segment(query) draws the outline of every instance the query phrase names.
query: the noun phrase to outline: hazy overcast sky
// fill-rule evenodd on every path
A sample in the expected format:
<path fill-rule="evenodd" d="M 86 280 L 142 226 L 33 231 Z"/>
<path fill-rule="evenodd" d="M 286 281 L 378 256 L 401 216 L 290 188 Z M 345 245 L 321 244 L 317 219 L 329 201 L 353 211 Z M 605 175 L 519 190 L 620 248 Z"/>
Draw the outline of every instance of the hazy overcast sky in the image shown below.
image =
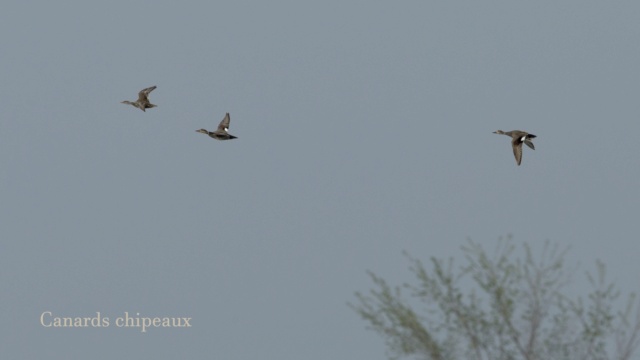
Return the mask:
<path fill-rule="evenodd" d="M 193 2 L 116 0 L 99 2 L 4 1 L 0 17 L 0 357 L 8 359 L 386 359 L 384 342 L 345 304 L 372 286 L 365 270 L 371 270 L 395 284 L 411 280 L 403 250 L 418 258 L 459 256 L 467 237 L 493 248 L 498 237 L 512 233 L 517 243 L 541 244 L 547 239 L 572 247 L 568 260 L 588 268 L 598 257 L 608 264 L 609 275 L 626 291 L 639 290 L 640 165 L 637 135 L 640 131 L 640 3 L 591 1 L 237 1 Z M 44 310 L 56 316 L 89 317 L 99 312 L 112 320 L 109 328 L 43 328 L 39 319 Z M 117 328 L 114 321 L 126 312 L 144 317 L 191 317 L 191 328 Z M 525 147 L 521 166 L 516 166 L 507 136 L 491 134 L 496 130 L 524 130 L 537 135 L 535 151 Z M 227 111 L 231 114 L 230 132 L 239 139 L 221 142 L 195 132 L 199 128 L 214 129 Z M 143 112 L 119 101 L 136 99 L 138 90 L 157 84 L 149 99 L 159 107 Z"/>

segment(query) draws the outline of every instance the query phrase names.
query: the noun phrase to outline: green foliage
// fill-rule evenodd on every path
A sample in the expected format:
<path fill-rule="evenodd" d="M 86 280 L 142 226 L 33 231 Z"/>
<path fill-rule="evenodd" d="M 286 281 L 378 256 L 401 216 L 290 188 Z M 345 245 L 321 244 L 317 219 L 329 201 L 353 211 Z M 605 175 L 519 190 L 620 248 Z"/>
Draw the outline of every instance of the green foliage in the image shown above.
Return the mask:
<path fill-rule="evenodd" d="M 624 311 L 615 313 L 615 303 L 620 294 L 613 284 L 606 281 L 604 264 L 596 263 L 596 276 L 586 273 L 592 289 L 585 298 L 572 299 L 563 292 L 573 271 L 566 272 L 563 266 L 564 257 L 567 251 L 547 242 L 538 258 L 534 256 L 529 246 L 523 245 L 524 259 L 517 258 L 514 254 L 516 247 L 510 237 L 500 241 L 493 257 L 489 256 L 480 245 L 471 241 L 462 248 L 466 263 L 455 272 L 453 260 L 430 259 L 430 272 L 421 261 L 406 254 L 412 271 L 418 280 L 416 285 L 390 286 L 381 278 L 369 272 L 375 286 L 368 294 L 356 293 L 357 304 L 348 304 L 377 332 L 384 336 L 387 342 L 390 358 L 412 357 L 429 360 L 481 359 L 494 360 L 541 360 L 630 359 L 640 343 L 640 316 L 638 303 L 634 294 L 630 295 Z"/>

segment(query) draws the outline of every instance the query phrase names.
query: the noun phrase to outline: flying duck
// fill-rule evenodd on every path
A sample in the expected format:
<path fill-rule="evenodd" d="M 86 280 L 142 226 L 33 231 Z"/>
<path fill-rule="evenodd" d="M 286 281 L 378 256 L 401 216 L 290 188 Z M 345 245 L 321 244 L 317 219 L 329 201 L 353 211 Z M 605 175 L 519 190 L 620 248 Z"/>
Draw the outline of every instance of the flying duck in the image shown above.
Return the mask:
<path fill-rule="evenodd" d="M 196 130 L 196 132 L 202 133 L 207 135 L 217 140 L 228 140 L 238 138 L 232 135 L 227 132 L 230 125 L 230 116 L 228 112 L 219 124 L 217 130 L 211 132 L 205 129 Z"/>
<path fill-rule="evenodd" d="M 508 131 L 510 132 L 503 132 L 502 130 L 498 130 L 492 133 L 506 135 L 512 137 L 512 146 L 515 158 L 518 166 L 521 164 L 522 156 L 522 145 L 523 143 L 532 149 L 535 150 L 534 144 L 530 141 L 537 136 L 526 132 L 518 130 Z"/>
<path fill-rule="evenodd" d="M 126 101 L 126 100 L 121 102 L 121 103 L 126 104 L 128 104 L 140 109 L 145 112 L 146 107 L 147 108 L 152 108 L 157 106 L 158 105 L 151 104 L 149 100 L 148 99 L 149 93 L 155 89 L 156 89 L 156 86 L 151 86 L 153 87 L 149 87 L 142 90 L 138 93 L 138 100 L 134 102 Z"/>

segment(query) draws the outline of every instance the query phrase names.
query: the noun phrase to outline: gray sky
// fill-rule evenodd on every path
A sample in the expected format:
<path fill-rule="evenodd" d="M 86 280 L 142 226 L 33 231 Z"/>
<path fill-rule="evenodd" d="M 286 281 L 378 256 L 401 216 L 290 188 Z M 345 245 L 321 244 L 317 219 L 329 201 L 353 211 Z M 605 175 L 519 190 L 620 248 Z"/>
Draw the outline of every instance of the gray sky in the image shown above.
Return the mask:
<path fill-rule="evenodd" d="M 626 291 L 638 290 L 640 203 L 638 142 L 631 136 L 640 132 L 640 22 L 640 4 L 633 2 L 577 1 L 500 1 L 427 1 L 219 2 L 38 2 L 7 1 L 0 12 L 0 287 L 0 350 L 6 358 L 43 358 L 386 359 L 383 339 L 365 328 L 366 324 L 346 305 L 355 292 L 371 288 L 367 268 L 395 283 L 411 280 L 403 250 L 418 258 L 460 256 L 459 248 L 469 237 L 492 248 L 500 235 L 513 234 L 517 241 L 539 244 L 548 239 L 572 247 L 569 260 L 589 267 L 598 257 L 607 263 L 610 276 Z M 43 329 L 38 320 L 44 310 L 59 316 L 94 316 L 97 311 L 113 321 L 108 328 Z M 192 317 L 192 328 L 123 329 L 112 323 L 126 312 L 148 317 Z M 525 148 L 521 167 L 515 165 L 508 138 L 491 132 L 518 129 L 537 134 L 535 151 Z M 199 128 L 214 129 L 227 111 L 231 113 L 231 132 L 239 139 L 220 143 L 194 131 Z M 144 113 L 119 101 L 135 99 L 139 89 L 157 84 L 149 99 L 159 106 Z"/>

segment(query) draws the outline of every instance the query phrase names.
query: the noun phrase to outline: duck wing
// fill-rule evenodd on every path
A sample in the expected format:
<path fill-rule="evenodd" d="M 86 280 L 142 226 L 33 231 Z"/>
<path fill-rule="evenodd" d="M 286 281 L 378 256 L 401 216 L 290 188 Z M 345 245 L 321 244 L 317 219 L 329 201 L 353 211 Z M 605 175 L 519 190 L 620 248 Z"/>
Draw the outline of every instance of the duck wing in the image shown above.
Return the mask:
<path fill-rule="evenodd" d="M 219 124 L 218 127 L 218 131 L 221 131 L 226 132 L 228 129 L 230 125 L 230 114 L 228 113 L 227 112 L 225 116 Z"/>
<path fill-rule="evenodd" d="M 520 139 L 516 139 L 512 142 L 513 152 L 518 166 L 520 166 L 522 157 L 522 143 L 517 141 Z"/>
<path fill-rule="evenodd" d="M 140 91 L 138 95 L 138 99 L 139 101 L 143 101 L 147 100 L 149 93 L 153 91 L 158 86 L 153 86 L 144 89 Z"/>

